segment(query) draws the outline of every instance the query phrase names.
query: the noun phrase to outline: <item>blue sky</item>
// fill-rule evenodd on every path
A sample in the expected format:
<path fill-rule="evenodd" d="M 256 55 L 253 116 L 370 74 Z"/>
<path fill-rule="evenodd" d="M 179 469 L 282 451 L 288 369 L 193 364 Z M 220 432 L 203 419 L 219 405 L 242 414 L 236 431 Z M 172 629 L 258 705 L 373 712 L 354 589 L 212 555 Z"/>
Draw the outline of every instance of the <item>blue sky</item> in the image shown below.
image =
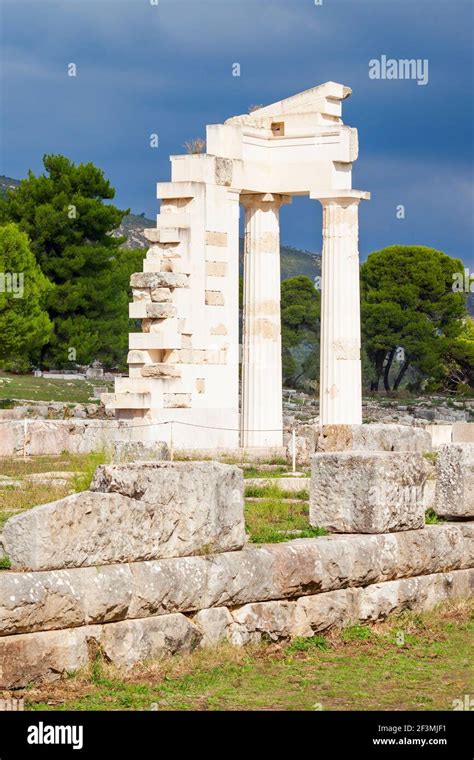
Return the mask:
<path fill-rule="evenodd" d="M 354 187 L 372 191 L 372 201 L 361 205 L 360 251 L 363 259 L 373 250 L 395 243 L 416 243 L 435 247 L 462 258 L 474 270 L 474 246 L 472 171 L 473 147 L 473 68 L 472 45 L 473 0 L 325 0 L 318 6 L 311 0 L 159 0 L 156 6 L 148 0 L 1 0 L 1 173 L 21 179 L 30 168 L 40 173 L 43 153 L 62 153 L 77 161 L 92 161 L 104 169 L 117 191 L 116 204 L 153 218 L 156 213 L 155 182 L 169 180 L 169 154 L 182 153 L 185 140 L 205 133 L 205 123 L 220 123 L 233 114 L 246 113 L 250 104 L 267 104 L 331 79 L 351 86 L 354 95 L 342 105 L 344 122 L 359 129 L 360 155 L 354 167 Z M 282 241 L 318 252 L 321 245 L 321 216 L 319 203 L 298 198 L 282 211 Z M 368 62 L 383 55 L 392 58 L 417 58 L 429 60 L 429 83 L 421 87 L 416 81 L 370 80 Z M 159 149 L 150 148 L 149 135 L 159 133 Z M 77 64 L 77 78 L 66 76 L 70 62 Z M 405 205 L 405 219 L 396 219 L 397 204 Z M 232 64 L 241 64 L 241 77 L 232 77 Z"/>

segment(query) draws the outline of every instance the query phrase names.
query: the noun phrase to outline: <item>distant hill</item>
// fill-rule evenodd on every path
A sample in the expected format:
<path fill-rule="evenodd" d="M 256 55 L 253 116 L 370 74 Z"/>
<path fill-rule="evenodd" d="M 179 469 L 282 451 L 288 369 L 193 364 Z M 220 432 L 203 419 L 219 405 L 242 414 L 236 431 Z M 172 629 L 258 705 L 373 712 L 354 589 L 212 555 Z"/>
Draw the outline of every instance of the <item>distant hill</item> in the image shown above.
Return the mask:
<path fill-rule="evenodd" d="M 0 174 L 0 196 L 5 196 L 7 189 L 15 189 L 20 183 L 20 181 Z"/>

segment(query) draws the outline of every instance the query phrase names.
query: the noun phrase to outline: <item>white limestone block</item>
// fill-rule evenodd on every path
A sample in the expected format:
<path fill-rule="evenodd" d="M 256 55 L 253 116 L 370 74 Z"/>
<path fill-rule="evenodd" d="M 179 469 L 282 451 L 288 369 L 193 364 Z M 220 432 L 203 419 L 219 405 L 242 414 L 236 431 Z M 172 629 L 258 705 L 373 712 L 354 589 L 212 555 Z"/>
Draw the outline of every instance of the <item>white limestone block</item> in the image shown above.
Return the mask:
<path fill-rule="evenodd" d="M 469 519 L 474 517 L 474 443 L 443 444 L 438 450 L 436 462 L 436 477 L 435 510 L 438 515 L 452 519 Z"/>
<path fill-rule="evenodd" d="M 423 455 L 415 453 L 389 452 L 355 452 L 317 453 L 313 456 L 310 495 L 310 523 L 337 533 L 381 533 L 422 528 L 424 524 L 423 486 L 426 478 Z"/>

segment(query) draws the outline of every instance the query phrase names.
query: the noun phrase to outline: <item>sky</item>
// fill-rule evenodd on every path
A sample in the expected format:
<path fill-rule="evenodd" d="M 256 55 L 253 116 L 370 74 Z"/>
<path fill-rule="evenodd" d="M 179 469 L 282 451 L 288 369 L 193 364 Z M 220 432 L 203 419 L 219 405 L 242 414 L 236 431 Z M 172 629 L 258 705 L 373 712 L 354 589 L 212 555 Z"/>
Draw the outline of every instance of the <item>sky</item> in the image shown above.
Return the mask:
<path fill-rule="evenodd" d="M 360 154 L 353 170 L 353 187 L 372 192 L 372 200 L 360 206 L 360 250 L 362 260 L 372 251 L 392 244 L 416 244 L 434 247 L 460 258 L 474 273 L 473 116 L 473 47 L 474 0 L 163 0 L 0 0 L 1 78 L 0 173 L 16 178 L 42 171 L 43 153 L 62 153 L 78 163 L 91 161 L 102 168 L 116 190 L 116 205 L 153 218 L 158 210 L 155 183 L 170 179 L 169 155 L 183 153 L 185 140 L 205 135 L 205 124 L 221 123 L 230 116 L 247 112 L 250 105 L 270 103 L 330 80 L 350 86 L 354 94 L 343 103 L 343 121 L 359 130 Z M 281 211 L 281 242 L 313 251 L 321 250 L 321 211 L 319 202 L 300 197 Z M 372 79 L 369 62 L 382 56 L 396 60 L 410 58 L 428 61 L 428 82 L 424 86 L 412 79 Z M 150 147 L 150 134 L 158 134 L 159 148 Z M 76 77 L 68 76 L 68 65 L 76 65 Z M 233 76 L 233 64 L 240 63 L 240 77 Z M 396 213 L 404 205 L 404 218 Z"/>

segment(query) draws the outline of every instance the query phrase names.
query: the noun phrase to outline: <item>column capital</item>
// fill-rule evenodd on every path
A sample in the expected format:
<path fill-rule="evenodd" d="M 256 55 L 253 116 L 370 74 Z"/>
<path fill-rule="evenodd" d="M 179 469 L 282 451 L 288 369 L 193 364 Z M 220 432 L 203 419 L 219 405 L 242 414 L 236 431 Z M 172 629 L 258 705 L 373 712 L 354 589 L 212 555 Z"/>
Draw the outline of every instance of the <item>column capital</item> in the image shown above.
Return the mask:
<path fill-rule="evenodd" d="M 371 195 L 370 192 L 353 189 L 333 189 L 335 190 L 321 191 L 310 191 L 310 198 L 312 199 L 319 200 L 322 205 L 332 202 L 336 202 L 341 204 L 355 202 L 359 203 L 362 200 L 370 200 Z"/>
<path fill-rule="evenodd" d="M 292 200 L 291 196 L 271 193 L 240 193 L 240 203 L 246 207 L 268 206 L 269 207 L 273 205 L 279 207 L 285 204 L 291 204 Z"/>

